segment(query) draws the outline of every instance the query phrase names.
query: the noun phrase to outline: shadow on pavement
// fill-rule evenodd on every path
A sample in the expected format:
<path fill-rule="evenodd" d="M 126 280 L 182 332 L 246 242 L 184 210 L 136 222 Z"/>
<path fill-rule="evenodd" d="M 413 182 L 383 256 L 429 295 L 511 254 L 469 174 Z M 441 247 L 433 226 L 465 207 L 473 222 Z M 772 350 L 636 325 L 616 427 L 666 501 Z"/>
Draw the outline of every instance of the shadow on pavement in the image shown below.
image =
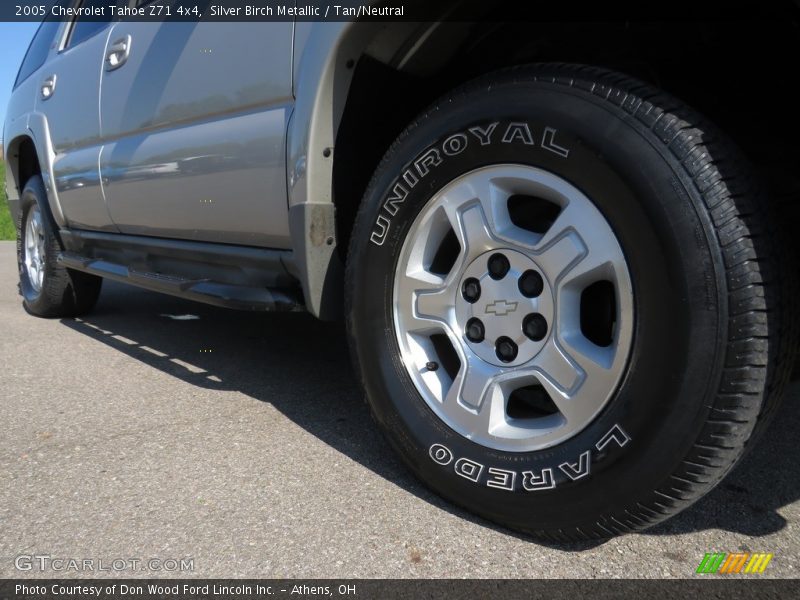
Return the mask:
<path fill-rule="evenodd" d="M 468 520 L 522 539 L 529 539 L 486 522 L 440 499 L 417 481 L 396 458 L 371 419 L 350 363 L 344 324 L 319 322 L 306 313 L 245 313 L 199 304 L 107 281 L 96 309 L 82 320 L 62 319 L 63 325 L 91 337 L 157 369 L 197 386 L 215 390 L 232 390 L 269 403 L 306 431 L 379 475 L 432 504 Z M 800 454 L 794 440 L 800 427 L 800 409 L 795 403 L 785 402 L 761 442 L 720 486 L 680 515 L 641 535 L 670 535 L 716 528 L 751 536 L 762 536 L 782 530 L 788 524 L 777 511 L 800 497 Z M 598 546 L 598 542 L 554 546 L 566 550 L 580 551 Z"/>

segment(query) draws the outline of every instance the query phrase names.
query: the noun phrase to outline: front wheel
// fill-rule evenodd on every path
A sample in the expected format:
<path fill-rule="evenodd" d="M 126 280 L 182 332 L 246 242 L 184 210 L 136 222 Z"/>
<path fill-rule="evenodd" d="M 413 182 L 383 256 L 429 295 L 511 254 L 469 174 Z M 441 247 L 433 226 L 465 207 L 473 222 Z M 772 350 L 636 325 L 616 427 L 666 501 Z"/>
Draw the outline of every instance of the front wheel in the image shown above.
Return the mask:
<path fill-rule="evenodd" d="M 757 427 L 762 428 L 789 373 L 790 328 L 783 299 L 790 272 L 778 288 L 775 240 L 761 197 L 733 147 L 676 100 L 620 75 L 585 67 L 543 66 L 512 70 L 473 83 L 439 102 L 401 136 L 378 168 L 361 204 L 352 238 L 347 270 L 348 324 L 358 370 L 376 420 L 411 470 L 438 493 L 498 523 L 551 540 L 599 538 L 646 527 L 674 514 L 710 490 L 735 464 Z"/>

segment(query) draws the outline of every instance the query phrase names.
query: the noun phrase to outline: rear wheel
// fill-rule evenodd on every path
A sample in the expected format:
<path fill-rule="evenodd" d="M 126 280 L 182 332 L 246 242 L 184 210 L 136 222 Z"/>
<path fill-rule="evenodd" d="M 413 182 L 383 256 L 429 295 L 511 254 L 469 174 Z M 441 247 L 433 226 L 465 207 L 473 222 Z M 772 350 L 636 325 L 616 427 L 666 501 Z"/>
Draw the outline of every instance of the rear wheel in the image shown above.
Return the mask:
<path fill-rule="evenodd" d="M 31 314 L 43 317 L 68 317 L 81 315 L 91 310 L 98 298 L 103 279 L 95 276 L 70 270 L 58 264 L 57 258 L 61 248 L 55 233 L 56 229 L 48 210 L 46 194 L 41 177 L 37 175 L 30 178 L 25 187 L 21 199 L 21 220 L 19 224 L 17 250 L 21 293 L 25 310 Z"/>
<path fill-rule="evenodd" d="M 397 140 L 378 168 L 361 205 L 352 238 L 347 270 L 348 324 L 358 370 L 376 420 L 412 471 L 440 494 L 496 522 L 549 539 L 566 540 L 603 537 L 652 525 L 674 514 L 710 490 L 736 463 L 757 427 L 762 428 L 788 375 L 796 325 L 783 306 L 794 275 L 778 261 L 780 251 L 761 196 L 734 148 L 680 102 L 621 75 L 583 67 L 545 66 L 506 71 L 458 90 L 428 111 Z"/>

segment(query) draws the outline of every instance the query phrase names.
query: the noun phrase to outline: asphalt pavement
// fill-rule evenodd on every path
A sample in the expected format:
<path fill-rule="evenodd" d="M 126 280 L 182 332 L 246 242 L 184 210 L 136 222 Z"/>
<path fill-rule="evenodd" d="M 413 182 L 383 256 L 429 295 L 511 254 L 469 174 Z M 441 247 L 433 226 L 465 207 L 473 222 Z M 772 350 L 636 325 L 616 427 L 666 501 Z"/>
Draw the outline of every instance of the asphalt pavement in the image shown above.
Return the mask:
<path fill-rule="evenodd" d="M 800 449 L 800 382 L 793 382 L 787 398 L 762 442 L 722 485 L 681 515 L 654 529 L 596 544 L 548 546 L 499 528 L 448 504 L 417 483 L 397 460 L 372 423 L 350 367 L 343 325 L 322 323 L 305 314 L 252 314 L 214 308 L 106 281 L 97 310 L 83 319 L 45 320 L 28 316 L 20 306 L 13 242 L 0 244 L 0 577 L 117 576 L 270 577 L 328 578 L 361 577 L 691 577 L 706 552 L 769 552 L 775 555 L 762 577 L 793 577 L 800 574 Z M 76 571 L 72 563 L 53 560 L 92 560 L 93 570 Z M 181 559 L 191 571 L 179 572 Z"/>

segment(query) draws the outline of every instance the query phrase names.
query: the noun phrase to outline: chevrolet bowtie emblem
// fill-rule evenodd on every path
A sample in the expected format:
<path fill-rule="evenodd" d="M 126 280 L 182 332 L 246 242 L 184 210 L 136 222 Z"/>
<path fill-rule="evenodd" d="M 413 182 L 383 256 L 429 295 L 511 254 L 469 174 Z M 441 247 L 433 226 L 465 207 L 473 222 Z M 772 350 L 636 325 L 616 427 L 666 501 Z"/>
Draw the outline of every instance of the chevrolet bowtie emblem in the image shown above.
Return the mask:
<path fill-rule="evenodd" d="M 516 310 L 518 305 L 518 302 L 508 302 L 504 300 L 497 300 L 486 306 L 485 311 L 487 314 L 491 313 L 497 316 L 504 316 Z"/>

